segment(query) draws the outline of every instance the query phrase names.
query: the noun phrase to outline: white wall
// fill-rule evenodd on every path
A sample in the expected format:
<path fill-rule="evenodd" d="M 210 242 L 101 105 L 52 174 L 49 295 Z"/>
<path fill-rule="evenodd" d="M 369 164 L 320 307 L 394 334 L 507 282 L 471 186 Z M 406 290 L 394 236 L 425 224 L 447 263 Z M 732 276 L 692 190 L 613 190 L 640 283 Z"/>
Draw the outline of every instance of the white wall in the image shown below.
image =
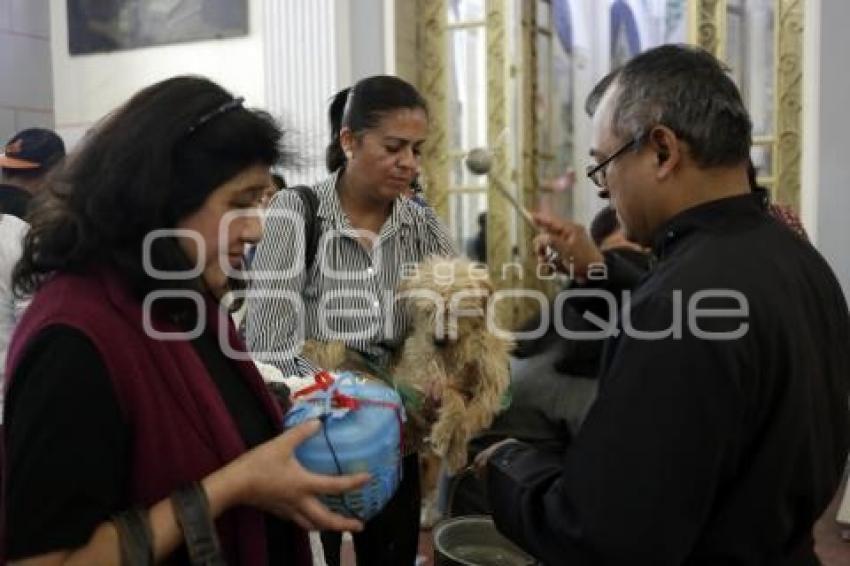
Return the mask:
<path fill-rule="evenodd" d="M 850 155 L 850 114 L 847 110 L 847 102 L 850 95 L 850 72 L 845 59 L 850 51 L 850 36 L 845 28 L 850 19 L 850 3 L 845 0 L 806 0 L 804 30 L 804 69 L 802 195 L 802 213 L 807 230 L 821 252 L 829 262 L 841 282 L 846 297 L 850 297 L 850 189 L 847 160 Z"/>
<path fill-rule="evenodd" d="M 247 37 L 143 48 L 117 52 L 71 57 L 68 52 L 67 11 L 66 0 L 49 0 L 52 41 L 53 80 L 57 130 L 71 146 L 98 120 L 143 87 L 173 75 L 196 74 L 206 76 L 238 95 L 245 96 L 247 105 L 268 108 L 291 133 L 290 140 L 301 155 L 304 167 L 296 171 L 287 171 L 287 178 L 293 182 L 311 182 L 324 173 L 322 154 L 327 141 L 326 110 L 330 96 L 339 89 L 365 76 L 386 72 L 387 60 L 384 35 L 385 0 L 249 0 L 249 33 Z M 14 0 L 22 5 L 36 0 Z M 0 0 L 1 7 L 10 0 Z"/>
<path fill-rule="evenodd" d="M 335 93 L 366 76 L 388 72 L 392 63 L 385 38 L 388 7 L 386 0 L 264 0 L 266 37 L 265 51 L 266 103 L 273 113 L 282 117 L 284 126 L 290 129 L 289 141 L 297 147 L 302 167 L 285 171 L 289 184 L 310 184 L 328 175 L 324 164 L 324 153 L 329 140 L 327 117 L 328 104 Z"/>
<path fill-rule="evenodd" d="M 265 0 L 266 54 L 266 104 L 272 113 L 281 117 L 288 132 L 289 143 L 298 150 L 301 168 L 285 170 L 286 181 L 291 185 L 313 183 L 327 175 L 323 156 L 329 137 L 326 115 L 329 100 L 340 88 L 337 51 L 340 38 L 336 32 L 338 0 Z"/>
<path fill-rule="evenodd" d="M 327 117 L 328 104 L 335 93 L 367 76 L 391 72 L 393 66 L 391 38 L 385 39 L 387 21 L 392 19 L 395 10 L 388 10 L 388 0 L 264 0 L 267 16 L 264 22 L 269 39 L 266 43 L 266 102 L 273 113 L 282 117 L 284 126 L 290 129 L 289 139 L 298 150 L 301 167 L 285 171 L 287 181 L 291 184 L 311 184 L 328 175 L 324 163 L 324 153 L 329 140 Z"/>
<path fill-rule="evenodd" d="M 584 174 L 586 165 L 590 162 L 589 154 L 591 134 L 591 120 L 587 117 L 584 104 L 586 97 L 598 81 L 602 79 L 610 70 L 610 5 L 612 0 L 601 2 L 597 0 L 581 0 L 572 3 L 572 21 L 574 37 L 574 99 L 573 110 L 575 166 L 577 173 L 577 180 L 574 190 L 574 209 L 573 220 L 587 225 L 601 208 L 607 205 L 607 201 L 597 197 L 598 190 Z"/>
<path fill-rule="evenodd" d="M 53 127 L 53 100 L 51 83 L 50 33 L 48 0 L 0 0 L 0 147 L 16 132 L 29 127 Z"/>
<path fill-rule="evenodd" d="M 384 19 L 388 11 L 384 0 L 336 0 L 337 30 L 340 40 L 337 47 L 340 69 L 340 83 L 347 86 L 366 76 L 387 73 L 387 58 L 385 46 L 385 26 Z"/>
<path fill-rule="evenodd" d="M 56 129 L 69 145 L 75 143 L 93 123 L 126 100 L 138 90 L 157 81 L 180 74 L 196 74 L 208 77 L 238 95 L 245 96 L 247 106 L 265 106 L 263 35 L 263 12 L 261 0 L 249 0 L 249 33 L 246 37 L 152 47 L 107 53 L 71 57 L 68 51 L 67 0 L 50 0 L 50 32 L 53 38 L 52 45 L 53 79 Z M 21 4 L 45 0 L 17 0 L 13 3 Z M 6 5 L 9 0 L 0 0 L 0 5 Z"/>

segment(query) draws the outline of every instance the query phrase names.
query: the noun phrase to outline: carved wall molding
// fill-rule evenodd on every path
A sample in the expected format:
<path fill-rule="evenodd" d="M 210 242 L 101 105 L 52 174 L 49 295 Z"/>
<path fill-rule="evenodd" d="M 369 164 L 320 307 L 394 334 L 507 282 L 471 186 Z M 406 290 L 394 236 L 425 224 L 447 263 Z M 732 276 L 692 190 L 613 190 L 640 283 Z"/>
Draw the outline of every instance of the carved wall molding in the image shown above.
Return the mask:
<path fill-rule="evenodd" d="M 418 44 L 420 48 L 420 60 L 418 72 L 418 87 L 429 105 L 430 125 L 428 140 L 423 149 L 422 160 L 422 171 L 427 200 L 443 220 L 448 219 L 448 197 L 450 177 L 449 146 L 447 129 L 448 119 L 448 43 L 446 30 L 448 19 L 448 7 L 447 0 L 418 0 Z"/>
<path fill-rule="evenodd" d="M 506 73 L 507 27 L 506 0 L 486 0 L 485 7 L 487 61 L 486 80 L 487 112 L 487 140 L 493 154 L 493 177 L 507 181 L 510 177 L 508 162 L 507 142 L 501 134 L 506 129 L 508 112 L 507 102 L 508 98 Z M 492 279 L 497 288 L 508 288 L 514 286 L 513 276 L 505 278 L 502 273 L 502 267 L 512 262 L 512 241 L 510 227 L 512 221 L 513 211 L 505 197 L 492 184 L 488 187 L 487 234 L 487 262 L 490 268 Z M 499 301 L 498 314 L 500 320 L 509 324 L 513 317 L 512 306 L 509 301 Z"/>
<path fill-rule="evenodd" d="M 771 149 L 772 167 L 767 177 L 771 182 L 775 200 L 799 210 L 801 169 L 803 50 L 802 40 L 803 24 L 803 0 L 774 0 L 775 43 L 774 58 L 774 131 L 761 142 Z M 725 47 L 727 43 L 726 0 L 698 0 L 691 6 L 690 41 L 709 51 L 721 60 L 725 60 Z"/>
<path fill-rule="evenodd" d="M 802 41 L 803 27 L 803 9 L 801 0 L 778 0 L 777 29 L 778 34 L 776 64 L 776 141 L 774 152 L 776 178 L 775 197 L 777 201 L 799 210 L 800 202 L 802 115 L 803 47 Z"/>
<path fill-rule="evenodd" d="M 521 200 L 527 209 L 532 210 L 538 206 L 539 199 L 540 175 L 542 160 L 542 153 L 550 149 L 539 147 L 540 140 L 539 135 L 542 117 L 536 103 L 542 94 L 540 90 L 539 74 L 540 54 L 538 50 L 538 34 L 537 7 L 533 1 L 522 3 L 521 20 L 521 85 L 520 106 L 522 130 L 520 137 L 522 161 L 520 171 Z M 523 286 L 537 291 L 541 291 L 550 296 L 554 294 L 551 285 L 537 277 L 537 259 L 533 251 L 533 241 L 537 232 L 518 219 L 519 224 L 519 245 L 526 251 L 522 255 L 525 280 Z M 526 299 L 519 301 L 515 308 L 517 325 L 523 323 L 540 307 L 535 300 Z"/>
<path fill-rule="evenodd" d="M 726 32 L 726 15 L 727 4 L 726 0 L 692 0 L 689 4 L 689 9 L 692 13 L 690 30 L 691 42 L 701 47 L 719 59 L 725 60 Z"/>

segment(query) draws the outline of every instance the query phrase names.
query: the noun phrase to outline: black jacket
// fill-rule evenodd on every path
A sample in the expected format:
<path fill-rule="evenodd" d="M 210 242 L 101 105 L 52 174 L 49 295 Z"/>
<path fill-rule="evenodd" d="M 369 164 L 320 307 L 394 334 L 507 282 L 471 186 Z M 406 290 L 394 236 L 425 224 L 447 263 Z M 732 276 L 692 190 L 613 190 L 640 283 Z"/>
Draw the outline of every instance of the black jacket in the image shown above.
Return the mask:
<path fill-rule="evenodd" d="M 619 318 L 619 336 L 609 339 L 603 359 L 599 396 L 580 432 L 562 456 L 541 452 L 521 443 L 507 445 L 493 455 L 488 468 L 488 485 L 497 525 L 507 535 L 547 564 L 699 565 L 816 564 L 812 546 L 811 528 L 837 489 L 848 448 L 848 380 L 850 376 L 850 328 L 847 305 L 835 277 L 823 258 L 807 243 L 766 215 L 759 199 L 748 195 L 715 201 L 681 213 L 658 232 L 653 249 L 658 261 L 632 294 L 622 298 L 631 319 Z M 646 339 L 633 330 L 658 331 L 670 327 L 676 313 L 683 313 L 681 336 Z M 707 318 L 699 309 L 734 309 L 723 317 Z M 707 339 L 703 332 L 743 334 L 728 340 Z"/>
<path fill-rule="evenodd" d="M 4 184 L 0 184 L 0 214 L 9 214 L 17 217 L 21 219 L 25 219 L 27 215 L 32 196 L 29 192 L 22 188 L 14 185 Z"/>

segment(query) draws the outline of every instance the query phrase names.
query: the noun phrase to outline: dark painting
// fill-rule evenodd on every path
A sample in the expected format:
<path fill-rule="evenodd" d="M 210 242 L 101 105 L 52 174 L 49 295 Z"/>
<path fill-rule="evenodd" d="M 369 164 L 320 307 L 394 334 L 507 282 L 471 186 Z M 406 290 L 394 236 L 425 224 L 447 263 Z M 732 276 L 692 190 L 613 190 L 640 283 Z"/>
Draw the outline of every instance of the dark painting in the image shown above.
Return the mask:
<path fill-rule="evenodd" d="M 114 51 L 149 46 L 247 35 L 247 0 L 67 0 L 69 33 L 69 50 L 72 55 Z"/>

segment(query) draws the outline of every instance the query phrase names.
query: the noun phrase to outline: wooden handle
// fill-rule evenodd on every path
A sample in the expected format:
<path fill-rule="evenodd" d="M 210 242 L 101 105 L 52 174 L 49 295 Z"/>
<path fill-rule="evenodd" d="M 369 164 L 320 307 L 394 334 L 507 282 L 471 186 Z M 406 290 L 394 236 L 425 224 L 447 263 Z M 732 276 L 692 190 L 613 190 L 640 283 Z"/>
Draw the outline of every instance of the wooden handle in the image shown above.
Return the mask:
<path fill-rule="evenodd" d="M 516 198 L 508 191 L 506 186 L 501 180 L 491 174 L 489 177 L 498 191 L 507 199 L 527 223 L 531 227 L 536 230 L 537 228 L 530 212 L 520 204 Z"/>

